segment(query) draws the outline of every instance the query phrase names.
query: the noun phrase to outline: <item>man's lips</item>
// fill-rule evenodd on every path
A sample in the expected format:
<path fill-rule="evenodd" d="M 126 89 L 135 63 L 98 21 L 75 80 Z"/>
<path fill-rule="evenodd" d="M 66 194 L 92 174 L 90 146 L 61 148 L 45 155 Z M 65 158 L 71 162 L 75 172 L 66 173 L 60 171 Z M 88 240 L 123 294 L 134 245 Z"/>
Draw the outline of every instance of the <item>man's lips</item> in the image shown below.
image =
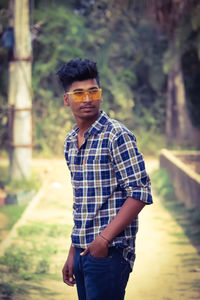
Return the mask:
<path fill-rule="evenodd" d="M 95 107 L 91 106 L 84 106 L 79 109 L 93 109 Z"/>

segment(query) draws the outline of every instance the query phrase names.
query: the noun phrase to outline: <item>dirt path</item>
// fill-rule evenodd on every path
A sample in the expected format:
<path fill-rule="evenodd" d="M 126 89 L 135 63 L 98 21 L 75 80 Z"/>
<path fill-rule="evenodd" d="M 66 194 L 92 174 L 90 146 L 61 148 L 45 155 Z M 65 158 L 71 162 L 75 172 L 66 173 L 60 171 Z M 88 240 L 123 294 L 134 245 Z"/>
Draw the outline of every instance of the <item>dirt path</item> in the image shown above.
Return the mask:
<path fill-rule="evenodd" d="M 200 258 L 196 250 L 190 243 L 184 234 L 182 228 L 176 223 L 172 217 L 161 204 L 157 195 L 154 195 L 154 205 L 148 206 L 141 212 L 140 219 L 140 227 L 137 239 L 137 259 L 127 287 L 126 300 L 185 300 L 200 299 Z M 56 247 L 57 251 L 51 253 L 50 271 L 54 276 L 43 276 L 41 280 L 37 285 L 48 289 L 48 292 L 45 294 L 38 290 L 30 289 L 30 295 L 20 296 L 15 296 L 13 300 L 77 300 L 76 289 L 69 287 L 62 283 L 61 270 L 67 255 L 68 248 L 70 243 L 70 231 L 73 224 L 71 211 L 72 203 L 72 193 L 69 176 L 64 161 L 54 160 L 48 161 L 41 161 L 34 164 L 34 168 L 40 168 L 44 179 L 48 176 L 48 183 L 45 188 L 45 192 L 41 198 L 32 209 L 30 214 L 23 219 L 23 224 L 41 224 L 45 228 L 53 224 L 66 229 L 66 233 L 56 235 L 51 237 L 51 242 L 49 245 L 50 252 L 52 247 Z M 17 236 L 10 239 L 10 244 L 14 244 L 22 248 L 26 241 L 21 236 Z M 32 237 L 32 241 L 39 245 L 44 242 L 42 234 L 39 234 Z M 147 160 L 147 166 L 150 171 L 157 166 L 157 162 Z"/>
<path fill-rule="evenodd" d="M 200 299 L 200 258 L 195 249 L 184 234 L 182 228 L 174 221 L 169 213 L 163 208 L 159 202 L 159 198 L 154 195 L 155 205 L 147 208 L 141 213 L 140 222 L 140 228 L 137 239 L 137 249 L 136 247 L 137 258 L 134 270 L 127 288 L 127 295 L 126 300 L 157 300 L 177 300 L 181 299 L 183 300 Z"/>

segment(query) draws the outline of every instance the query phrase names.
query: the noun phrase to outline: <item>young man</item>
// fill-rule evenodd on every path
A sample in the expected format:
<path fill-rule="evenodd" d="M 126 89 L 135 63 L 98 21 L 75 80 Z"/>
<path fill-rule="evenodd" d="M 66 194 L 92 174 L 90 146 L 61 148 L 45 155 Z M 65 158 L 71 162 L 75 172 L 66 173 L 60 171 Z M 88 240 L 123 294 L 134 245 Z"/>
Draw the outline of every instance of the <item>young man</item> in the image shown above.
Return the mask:
<path fill-rule="evenodd" d="M 134 135 L 121 123 L 108 117 L 105 112 L 100 111 L 100 105 L 103 100 L 96 63 L 89 60 L 76 59 L 64 64 L 57 73 L 65 91 L 64 96 L 64 104 L 72 109 L 77 125 L 67 136 L 65 144 L 65 155 L 67 164 L 71 173 L 71 179 L 74 195 L 73 213 L 74 225 L 71 236 L 72 242 L 67 259 L 63 268 L 63 281 L 72 287 L 76 282 L 79 300 L 120 300 L 124 299 L 126 285 L 135 260 L 135 239 L 138 227 L 138 214 L 145 205 L 152 203 L 149 178 L 146 172 L 142 154 L 138 152 Z"/>

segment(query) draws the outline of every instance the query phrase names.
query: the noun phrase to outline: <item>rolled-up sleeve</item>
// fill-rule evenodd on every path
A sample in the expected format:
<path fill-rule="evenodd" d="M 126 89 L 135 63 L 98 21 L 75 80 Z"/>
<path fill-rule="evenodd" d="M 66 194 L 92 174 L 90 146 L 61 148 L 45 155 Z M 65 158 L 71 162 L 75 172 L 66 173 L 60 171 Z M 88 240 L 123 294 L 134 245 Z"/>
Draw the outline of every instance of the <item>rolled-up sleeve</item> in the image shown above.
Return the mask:
<path fill-rule="evenodd" d="M 111 152 L 115 172 L 118 183 L 122 189 L 125 189 L 127 197 L 131 197 L 135 199 L 140 200 L 146 204 L 150 204 L 153 202 L 151 192 L 151 184 L 150 179 L 146 171 L 143 156 L 140 152 L 139 154 L 136 144 L 136 140 L 134 135 L 128 132 L 124 131 L 117 134 L 112 141 Z"/>

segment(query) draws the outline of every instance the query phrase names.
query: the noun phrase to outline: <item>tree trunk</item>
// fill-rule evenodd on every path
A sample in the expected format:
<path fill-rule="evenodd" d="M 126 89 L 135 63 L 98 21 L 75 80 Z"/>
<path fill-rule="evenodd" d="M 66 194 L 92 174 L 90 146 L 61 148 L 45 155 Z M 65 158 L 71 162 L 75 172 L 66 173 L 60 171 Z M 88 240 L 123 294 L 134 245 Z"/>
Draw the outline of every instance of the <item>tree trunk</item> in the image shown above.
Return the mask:
<path fill-rule="evenodd" d="M 177 60 L 173 67 L 168 75 L 168 84 L 167 107 L 166 130 L 167 143 L 169 147 L 174 144 L 181 146 L 185 146 L 189 145 L 195 141 L 196 135 L 196 130 L 193 126 L 190 120 L 187 108 L 185 90 L 181 65 L 180 60 Z"/>
<path fill-rule="evenodd" d="M 32 153 L 32 119 L 31 86 L 31 48 L 29 18 L 29 0 L 14 0 L 14 34 L 15 38 L 14 59 L 10 62 L 9 71 L 9 104 L 12 108 L 12 120 L 11 122 L 13 125 L 11 129 L 10 152 L 10 175 L 11 179 L 21 179 L 30 177 L 30 169 Z"/>

